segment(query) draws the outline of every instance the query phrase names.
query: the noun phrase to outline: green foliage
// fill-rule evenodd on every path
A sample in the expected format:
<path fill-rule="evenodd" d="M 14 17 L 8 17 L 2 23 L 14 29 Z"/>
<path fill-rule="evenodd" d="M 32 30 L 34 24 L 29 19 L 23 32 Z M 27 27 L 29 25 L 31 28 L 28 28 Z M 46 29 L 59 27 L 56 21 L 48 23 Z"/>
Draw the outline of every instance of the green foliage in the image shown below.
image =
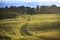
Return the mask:
<path fill-rule="evenodd" d="M 40 8 L 38 4 L 36 8 L 36 13 L 38 14 L 40 12 Z"/>
<path fill-rule="evenodd" d="M 7 19 L 16 18 L 19 14 L 16 12 L 8 12 L 4 11 L 6 12 L 2 11 L 4 12 L 0 12 L 0 19 Z"/>
<path fill-rule="evenodd" d="M 7 5 L 5 8 L 0 8 L 0 12 L 7 12 L 7 11 L 11 12 L 15 12 L 19 14 L 60 14 L 60 7 L 55 6 L 57 5 L 45 6 L 41 6 L 37 5 L 36 8 L 27 7 L 23 6 L 17 6 L 19 7 L 14 6 L 10 6 L 8 9 Z"/>

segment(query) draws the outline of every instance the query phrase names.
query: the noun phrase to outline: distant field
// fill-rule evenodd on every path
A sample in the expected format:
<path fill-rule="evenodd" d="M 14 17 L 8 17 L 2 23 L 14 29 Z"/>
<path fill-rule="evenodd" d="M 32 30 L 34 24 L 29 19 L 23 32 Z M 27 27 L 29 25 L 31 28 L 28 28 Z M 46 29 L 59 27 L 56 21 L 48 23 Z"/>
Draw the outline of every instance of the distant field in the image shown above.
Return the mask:
<path fill-rule="evenodd" d="M 9 19 L 1 19 L 0 22 L 0 33 L 1 35 L 5 35 L 11 37 L 12 39 L 13 40 L 60 40 L 60 14 L 35 14 L 33 15 L 22 15 L 15 17 L 17 18 Z"/>

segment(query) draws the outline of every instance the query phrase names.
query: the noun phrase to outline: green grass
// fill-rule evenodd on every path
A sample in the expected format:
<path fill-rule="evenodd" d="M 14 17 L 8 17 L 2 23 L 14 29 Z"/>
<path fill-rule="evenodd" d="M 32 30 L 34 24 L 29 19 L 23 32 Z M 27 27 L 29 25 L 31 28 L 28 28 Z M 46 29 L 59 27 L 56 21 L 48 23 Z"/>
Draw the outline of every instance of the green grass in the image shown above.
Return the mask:
<path fill-rule="evenodd" d="M 60 33 L 60 14 L 42 14 L 28 15 L 24 15 L 26 14 L 15 17 L 17 18 L 9 19 L 4 19 L 0 20 L 0 35 L 4 35 L 3 34 L 7 36 L 10 36 L 12 40 L 60 40 L 60 35 L 59 37 Z M 29 18 L 27 17 L 30 16 L 30 21 L 28 21 Z"/>

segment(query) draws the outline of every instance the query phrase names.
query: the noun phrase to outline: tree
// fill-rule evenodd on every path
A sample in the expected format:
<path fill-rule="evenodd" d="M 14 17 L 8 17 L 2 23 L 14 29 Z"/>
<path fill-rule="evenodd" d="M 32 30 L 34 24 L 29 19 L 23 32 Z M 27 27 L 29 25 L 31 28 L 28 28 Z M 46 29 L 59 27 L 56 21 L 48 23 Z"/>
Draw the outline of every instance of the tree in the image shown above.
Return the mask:
<path fill-rule="evenodd" d="M 58 7 L 58 12 L 60 15 L 60 7 Z"/>
<path fill-rule="evenodd" d="M 16 12 L 16 6 L 10 6 L 9 10 L 12 12 Z"/>
<path fill-rule="evenodd" d="M 19 6 L 17 9 L 18 12 L 22 14 L 26 13 L 25 12 L 25 7 L 23 6 Z"/>
<path fill-rule="evenodd" d="M 55 13 L 53 14 L 58 13 L 58 7 L 56 5 L 52 5 L 50 8 L 50 13 Z"/>
<path fill-rule="evenodd" d="M 28 7 L 26 7 L 26 13 L 29 14 L 35 14 L 35 12 L 34 8 Z"/>
<path fill-rule="evenodd" d="M 49 6 L 41 6 L 40 9 L 40 13 L 43 14 L 49 13 Z"/>
<path fill-rule="evenodd" d="M 36 13 L 38 14 L 40 10 L 38 9 L 40 9 L 38 4 L 36 8 Z"/>
<path fill-rule="evenodd" d="M 4 7 L 7 8 L 8 8 L 8 6 Z"/>

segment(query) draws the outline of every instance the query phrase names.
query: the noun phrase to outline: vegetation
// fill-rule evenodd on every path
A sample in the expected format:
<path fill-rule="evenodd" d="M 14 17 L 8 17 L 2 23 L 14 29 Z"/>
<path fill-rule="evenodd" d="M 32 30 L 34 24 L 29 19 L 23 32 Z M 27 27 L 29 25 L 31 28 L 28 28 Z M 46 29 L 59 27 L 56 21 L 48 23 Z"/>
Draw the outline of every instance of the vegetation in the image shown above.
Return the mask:
<path fill-rule="evenodd" d="M 40 6 L 38 4 L 36 8 L 27 7 L 23 6 L 17 6 L 19 7 L 13 6 L 7 7 L 7 6 L 4 8 L 0 8 L 0 19 L 5 18 L 3 19 L 10 18 L 14 18 L 18 15 L 23 14 L 31 14 L 29 15 L 34 14 L 60 14 L 60 7 L 55 6 L 57 5 L 47 6 Z"/>
<path fill-rule="evenodd" d="M 7 6 L 4 8 L 0 8 L 0 40 L 2 37 L 3 40 L 5 39 L 8 40 L 8 39 L 11 40 L 60 40 L 60 7 L 55 6 L 57 5 L 47 6 L 41 6 L 41 8 L 38 4 L 36 8 L 34 8 L 21 6 L 17 7 L 15 6 L 7 7 Z M 4 38 L 4 39 L 3 39 L 3 38 Z"/>
<path fill-rule="evenodd" d="M 60 36 L 59 35 L 60 35 L 60 19 L 59 20 L 60 16 L 59 16 L 60 14 L 38 14 L 36 15 L 35 13 L 34 15 L 25 15 L 24 14 L 17 17 L 16 18 L 11 18 L 11 19 L 2 19 L 0 20 L 0 35 L 3 35 L 3 36 L 5 35 L 5 36 L 11 37 L 11 40 L 60 40 Z M 28 21 L 28 19 L 29 17 L 28 16 L 30 16 L 30 21 Z M 4 34 L 4 35 L 3 34 Z"/>

